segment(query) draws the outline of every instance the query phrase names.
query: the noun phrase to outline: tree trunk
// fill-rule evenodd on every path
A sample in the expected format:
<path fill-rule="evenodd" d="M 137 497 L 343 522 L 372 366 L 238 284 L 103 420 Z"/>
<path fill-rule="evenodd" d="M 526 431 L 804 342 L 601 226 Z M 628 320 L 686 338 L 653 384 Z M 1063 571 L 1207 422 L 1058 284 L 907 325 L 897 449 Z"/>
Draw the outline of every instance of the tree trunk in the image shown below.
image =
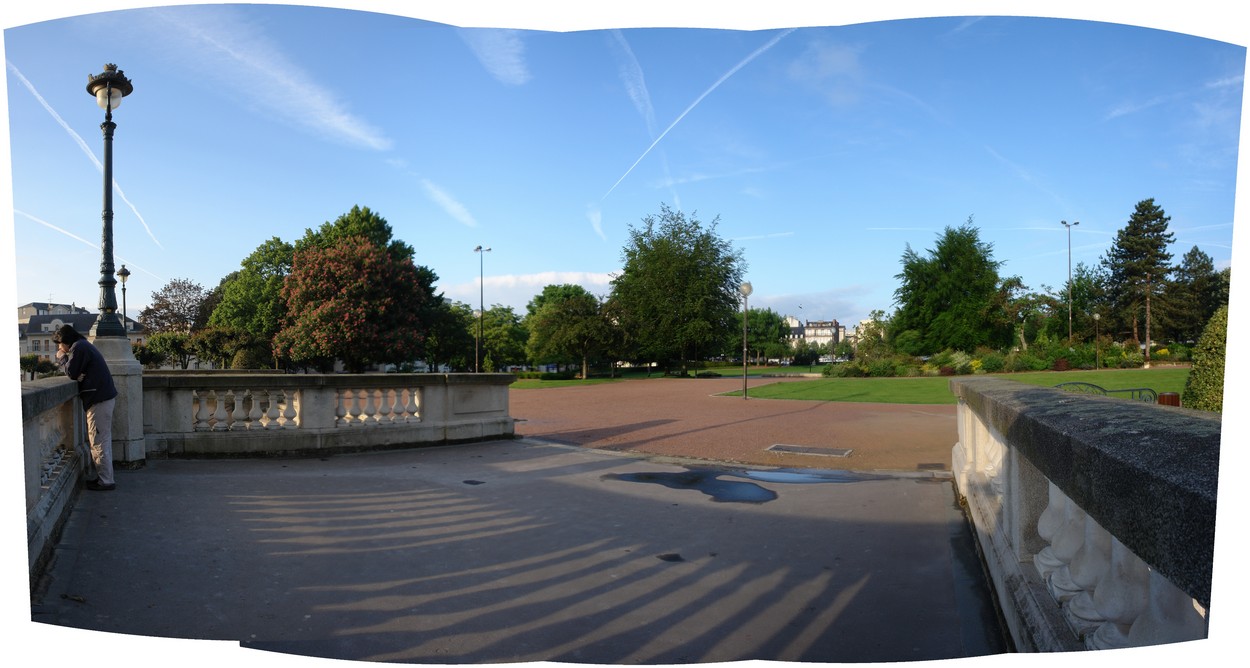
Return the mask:
<path fill-rule="evenodd" d="M 1151 349 L 1151 281 L 1147 280 L 1146 284 L 1145 305 L 1145 338 L 1144 361 L 1145 366 L 1149 366 Z"/>

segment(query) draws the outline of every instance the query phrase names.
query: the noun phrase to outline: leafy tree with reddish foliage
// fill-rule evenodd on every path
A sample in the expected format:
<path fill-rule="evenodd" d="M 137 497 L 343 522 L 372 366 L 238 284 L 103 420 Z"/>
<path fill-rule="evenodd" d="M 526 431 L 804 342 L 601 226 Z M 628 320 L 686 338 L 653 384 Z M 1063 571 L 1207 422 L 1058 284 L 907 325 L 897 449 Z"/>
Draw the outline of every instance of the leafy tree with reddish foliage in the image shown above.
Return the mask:
<path fill-rule="evenodd" d="M 274 338 L 275 353 L 297 364 L 328 370 L 336 359 L 341 360 L 348 371 L 358 373 L 375 364 L 399 364 L 419 359 L 424 353 L 424 324 L 420 315 L 434 296 L 410 257 L 394 254 L 364 236 L 347 236 L 326 246 L 310 245 L 296 251 L 290 272 L 281 291 L 288 310 L 282 328 Z"/>

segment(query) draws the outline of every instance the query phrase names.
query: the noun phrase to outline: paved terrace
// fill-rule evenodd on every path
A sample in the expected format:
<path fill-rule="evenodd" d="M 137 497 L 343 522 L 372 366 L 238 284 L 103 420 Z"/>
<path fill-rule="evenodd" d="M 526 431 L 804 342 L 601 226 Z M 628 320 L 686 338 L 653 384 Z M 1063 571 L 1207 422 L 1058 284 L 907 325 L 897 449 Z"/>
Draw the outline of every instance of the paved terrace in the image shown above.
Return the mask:
<path fill-rule="evenodd" d="M 115 493 L 84 493 L 77 504 L 32 613 L 36 622 L 126 634 L 235 641 L 252 651 L 241 658 L 254 661 L 266 651 L 355 660 L 430 663 L 554 661 L 623 664 L 711 662 L 757 659 L 827 662 L 901 661 L 982 655 L 1006 651 L 971 540 L 946 472 L 956 435 L 954 407 L 823 404 L 713 397 L 741 386 L 741 381 L 656 379 L 601 386 L 510 393 L 519 440 L 316 458 L 199 460 L 154 459 L 142 470 L 120 471 Z M 853 450 L 846 458 L 769 451 L 774 444 Z M 162 646 L 176 658 L 195 648 Z"/>

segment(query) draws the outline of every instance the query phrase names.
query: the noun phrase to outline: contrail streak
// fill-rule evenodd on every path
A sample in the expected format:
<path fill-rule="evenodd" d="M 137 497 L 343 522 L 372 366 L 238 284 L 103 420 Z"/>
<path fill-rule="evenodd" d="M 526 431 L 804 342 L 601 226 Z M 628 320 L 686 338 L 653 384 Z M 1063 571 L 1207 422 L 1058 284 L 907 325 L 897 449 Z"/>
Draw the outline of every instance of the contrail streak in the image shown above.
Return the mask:
<path fill-rule="evenodd" d="M 21 82 L 33 96 L 55 120 L 71 137 L 92 162 L 99 171 L 103 172 L 103 165 L 90 149 L 86 143 L 62 118 L 46 101 L 13 63 L 7 63 L 9 70 L 16 75 Z M 164 248 L 153 234 L 143 218 L 132 203 L 128 200 L 119 185 L 114 181 L 112 185 L 120 198 L 131 210 L 138 219 L 149 236 L 158 247 Z"/>
<path fill-rule="evenodd" d="M 68 231 L 32 215 L 20 210 L 14 209 L 15 214 L 20 215 L 66 236 L 82 243 L 98 251 L 100 249 L 99 245 L 95 243 L 82 238 Z M 165 279 L 143 268 L 126 261 L 129 266 L 145 273 L 159 281 L 164 281 Z M 125 261 L 125 258 L 115 255 L 115 259 Z"/>
<path fill-rule="evenodd" d="M 667 127 L 604 195 L 601 199 L 602 203 L 614 190 L 651 151 L 654 147 L 706 97 L 743 67 L 773 47 L 782 39 L 795 30 L 795 27 L 783 31 L 767 43 L 752 53 L 722 76 L 704 92 Z"/>

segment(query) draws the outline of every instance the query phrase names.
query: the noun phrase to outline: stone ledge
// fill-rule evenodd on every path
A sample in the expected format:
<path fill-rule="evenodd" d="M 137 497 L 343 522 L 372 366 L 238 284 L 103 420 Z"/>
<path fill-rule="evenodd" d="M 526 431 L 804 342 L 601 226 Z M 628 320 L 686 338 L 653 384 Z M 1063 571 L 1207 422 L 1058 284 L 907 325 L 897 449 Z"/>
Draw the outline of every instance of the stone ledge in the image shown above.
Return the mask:
<path fill-rule="evenodd" d="M 1213 552 L 1221 422 L 1218 414 L 1106 397 L 1079 395 L 998 378 L 964 378 L 951 380 L 951 390 L 1037 469 L 1127 547 L 1204 606 L 1209 606 Z"/>

